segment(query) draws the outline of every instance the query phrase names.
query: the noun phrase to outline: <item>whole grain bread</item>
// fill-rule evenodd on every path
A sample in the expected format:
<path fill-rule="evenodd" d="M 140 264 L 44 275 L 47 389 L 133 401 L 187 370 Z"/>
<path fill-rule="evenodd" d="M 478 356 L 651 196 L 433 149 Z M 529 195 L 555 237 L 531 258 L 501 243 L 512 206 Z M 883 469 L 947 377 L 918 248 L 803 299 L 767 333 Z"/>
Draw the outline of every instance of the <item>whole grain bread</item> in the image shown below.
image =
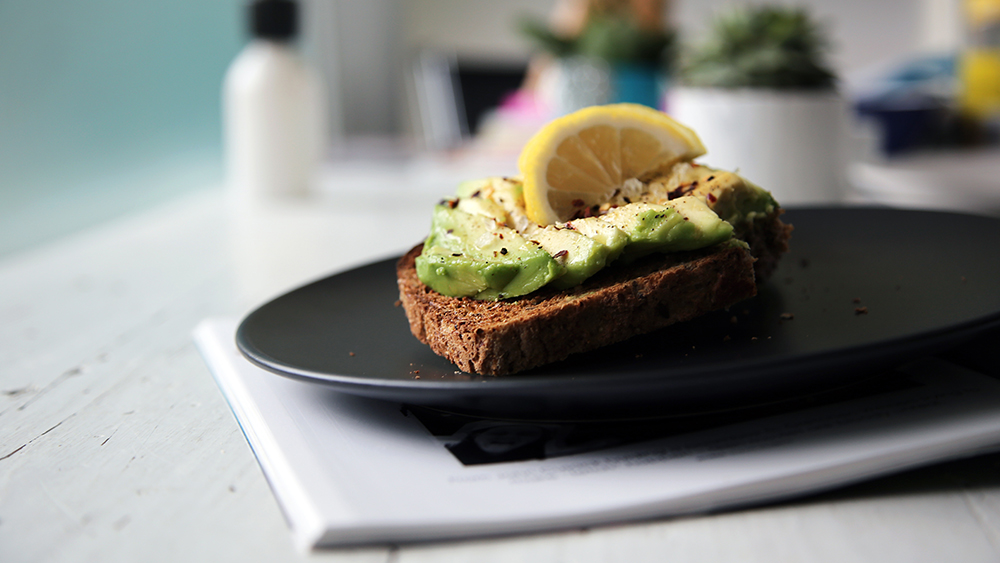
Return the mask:
<path fill-rule="evenodd" d="M 782 208 L 778 208 L 767 215 L 746 223 L 735 225 L 733 236 L 748 243 L 751 253 L 756 260 L 754 265 L 755 273 L 758 284 L 766 281 L 775 270 L 782 255 L 788 251 L 790 237 L 794 227 L 781 221 L 781 216 L 784 212 Z"/>
<path fill-rule="evenodd" d="M 494 375 L 505 375 L 562 360 L 573 354 L 592 350 L 735 304 L 756 294 L 753 258 L 745 245 L 730 241 L 710 248 L 692 252 L 650 256 L 631 264 L 606 268 L 579 286 L 566 290 L 545 289 L 523 297 L 499 301 L 483 301 L 443 296 L 423 284 L 417 277 L 414 259 L 422 252 L 419 244 L 399 260 L 397 270 L 401 300 L 413 334 L 437 353 L 467 372 Z"/>

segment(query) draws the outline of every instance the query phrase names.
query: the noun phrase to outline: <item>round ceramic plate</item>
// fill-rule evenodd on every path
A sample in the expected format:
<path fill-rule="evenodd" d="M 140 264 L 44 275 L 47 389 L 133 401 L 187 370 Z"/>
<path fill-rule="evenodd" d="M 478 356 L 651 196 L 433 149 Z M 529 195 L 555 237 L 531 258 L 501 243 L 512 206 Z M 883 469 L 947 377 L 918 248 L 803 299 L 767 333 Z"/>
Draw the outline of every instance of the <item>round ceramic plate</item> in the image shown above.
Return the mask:
<path fill-rule="evenodd" d="M 342 392 L 484 416 L 543 419 L 567 419 L 656 416 L 706 412 L 764 404 L 849 385 L 897 364 L 948 348 L 980 332 L 1000 325 L 1000 220 L 960 214 L 868 208 L 790 209 L 784 219 L 795 226 L 790 250 L 771 279 L 760 286 L 758 296 L 730 308 L 561 362 L 512 376 L 490 377 L 462 373 L 413 337 L 398 299 L 394 259 L 340 273 L 290 292 L 260 307 L 244 319 L 237 333 L 238 348 L 252 362 L 275 373 L 330 386 Z"/>

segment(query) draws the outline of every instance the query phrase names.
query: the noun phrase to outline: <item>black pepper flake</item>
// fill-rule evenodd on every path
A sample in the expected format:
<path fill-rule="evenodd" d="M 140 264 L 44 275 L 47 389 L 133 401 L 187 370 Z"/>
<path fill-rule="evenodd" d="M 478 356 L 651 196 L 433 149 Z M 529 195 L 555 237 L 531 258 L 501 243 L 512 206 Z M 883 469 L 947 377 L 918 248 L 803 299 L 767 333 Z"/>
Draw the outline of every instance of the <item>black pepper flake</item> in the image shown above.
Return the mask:
<path fill-rule="evenodd" d="M 630 198 L 627 197 L 623 197 L 623 201 L 624 199 L 625 203 L 630 204 L 631 202 Z"/>
<path fill-rule="evenodd" d="M 689 184 L 685 185 L 682 185 L 675 189 L 667 193 L 668 201 L 686 195 L 695 189 L 695 184 Z"/>
<path fill-rule="evenodd" d="M 480 197 L 481 193 L 481 190 L 477 190 L 472 194 L 471 195 L 472 198 L 476 198 Z"/>
<path fill-rule="evenodd" d="M 712 181 L 714 179 L 714 175 L 710 176 L 705 180 L 708 181 Z"/>
<path fill-rule="evenodd" d="M 557 252 L 554 256 L 554 258 L 560 258 L 564 257 L 568 255 L 568 250 L 563 249 Z"/>
<path fill-rule="evenodd" d="M 506 255 L 508 252 L 509 251 L 505 248 L 501 248 L 500 252 L 502 255 Z M 501 237 L 502 239 L 502 236 Z"/>
<path fill-rule="evenodd" d="M 454 230 L 452 229 L 447 229 L 446 232 L 446 234 L 453 234 Z"/>
<path fill-rule="evenodd" d="M 854 309 L 855 314 L 858 315 L 864 315 L 868 314 L 868 308 L 866 307 L 858 307 Z"/>
<path fill-rule="evenodd" d="M 463 255 L 460 253 L 452 253 L 453 258 L 454 257 L 459 257 Z"/>
<path fill-rule="evenodd" d="M 499 238 L 501 239 L 505 238 L 504 237 L 502 233 L 498 233 Z"/>

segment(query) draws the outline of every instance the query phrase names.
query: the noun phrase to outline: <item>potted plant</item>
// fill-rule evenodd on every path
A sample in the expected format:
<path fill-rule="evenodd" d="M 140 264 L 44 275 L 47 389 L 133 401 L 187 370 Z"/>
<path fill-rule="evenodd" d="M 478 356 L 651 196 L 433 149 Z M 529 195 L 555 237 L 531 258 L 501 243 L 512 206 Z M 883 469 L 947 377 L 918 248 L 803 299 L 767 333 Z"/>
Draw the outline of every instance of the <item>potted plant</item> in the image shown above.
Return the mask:
<path fill-rule="evenodd" d="M 714 166 L 734 170 L 772 191 L 779 201 L 788 204 L 836 201 L 842 198 L 845 177 L 842 144 L 846 113 L 844 104 L 836 92 L 836 79 L 823 60 L 827 44 L 821 31 L 804 10 L 795 8 L 753 7 L 728 12 L 716 17 L 706 41 L 686 55 L 682 68 L 682 86 L 670 91 L 667 111 L 698 132 L 708 151 L 708 160 Z"/>
<path fill-rule="evenodd" d="M 552 58 L 553 90 L 549 104 L 555 114 L 565 114 L 587 106 L 617 102 L 631 102 L 660 108 L 665 79 L 674 61 L 675 33 L 664 28 L 662 20 L 662 1 L 648 0 L 642 2 L 564 2 L 565 9 L 556 11 L 552 25 L 535 20 L 522 21 L 521 30 L 536 46 Z"/>

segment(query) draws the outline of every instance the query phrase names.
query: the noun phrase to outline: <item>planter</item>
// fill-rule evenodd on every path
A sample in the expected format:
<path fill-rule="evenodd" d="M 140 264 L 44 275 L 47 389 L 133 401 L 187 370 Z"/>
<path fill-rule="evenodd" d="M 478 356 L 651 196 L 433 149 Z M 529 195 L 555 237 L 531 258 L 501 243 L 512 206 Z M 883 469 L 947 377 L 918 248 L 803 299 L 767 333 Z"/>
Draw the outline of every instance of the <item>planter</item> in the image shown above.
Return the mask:
<path fill-rule="evenodd" d="M 846 166 L 844 141 L 848 114 L 843 100 L 833 92 L 787 92 L 768 90 L 733 90 L 677 88 L 669 92 L 667 110 L 672 116 L 698 133 L 707 150 L 704 162 L 718 168 L 737 171 L 751 181 L 772 192 L 778 201 L 785 205 L 839 202 L 843 200 L 846 193 Z"/>

